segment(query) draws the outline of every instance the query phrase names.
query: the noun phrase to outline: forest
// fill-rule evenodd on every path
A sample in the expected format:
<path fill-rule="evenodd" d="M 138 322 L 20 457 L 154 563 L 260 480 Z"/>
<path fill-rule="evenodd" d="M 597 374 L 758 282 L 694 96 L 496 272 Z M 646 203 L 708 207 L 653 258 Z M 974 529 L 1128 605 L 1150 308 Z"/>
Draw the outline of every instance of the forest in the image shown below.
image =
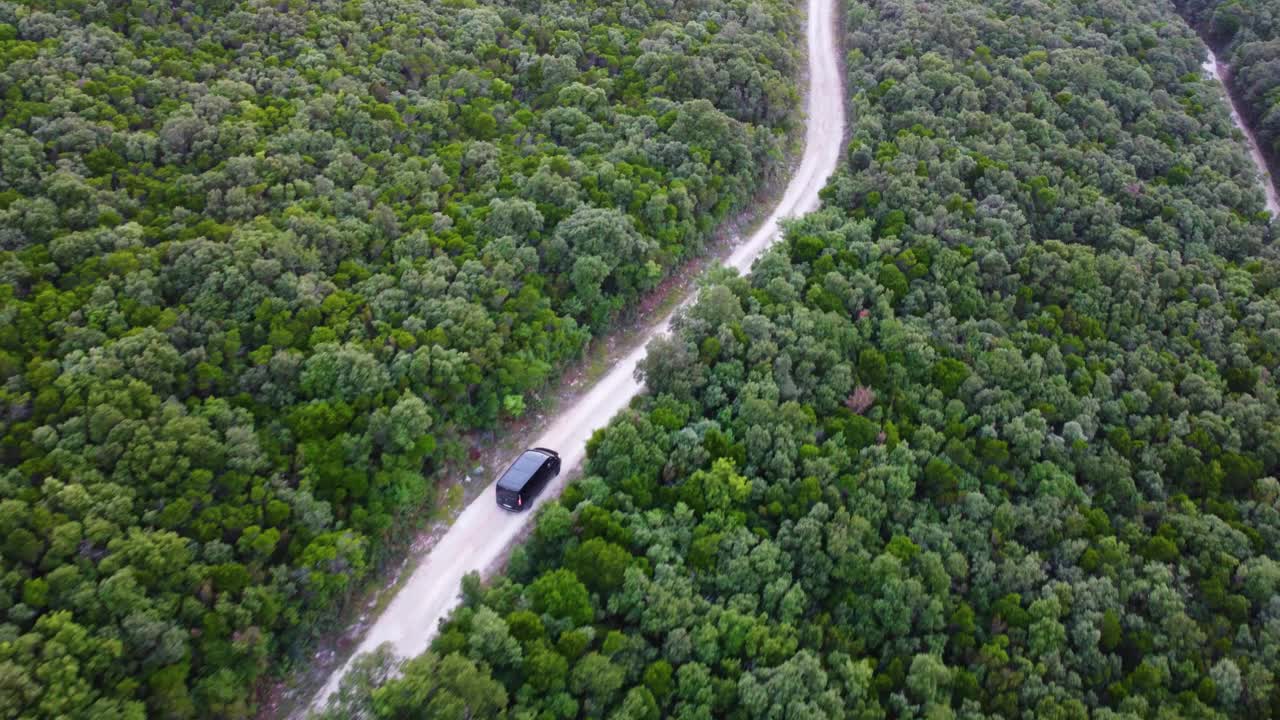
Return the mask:
<path fill-rule="evenodd" d="M 1280 160 L 1280 95 L 1276 91 L 1280 86 L 1280 3 L 1276 0 L 1177 0 L 1176 4 L 1221 54 L 1220 60 L 1229 63 L 1231 92 L 1243 103 L 1243 111 L 1271 167 L 1275 168 Z"/>
<path fill-rule="evenodd" d="M 531 397 L 675 267 L 703 251 L 713 229 L 781 174 L 797 100 L 798 10 L 784 0 L 586 1 L 472 0 L 155 1 L 0 0 L 0 562 L 0 718 L 244 718 L 256 712 L 255 685 L 306 660 L 309 640 L 333 628 L 343 608 L 407 542 L 435 504 L 441 467 L 466 458 L 469 436 L 525 414 Z"/>
<path fill-rule="evenodd" d="M 401 664 L 385 653 L 365 656 L 325 718 L 499 718 L 525 719 L 1030 718 L 1280 718 L 1280 412 L 1274 375 L 1280 355 L 1280 267 L 1256 175 L 1232 127 L 1222 90 L 1200 69 L 1205 47 L 1169 5 L 1157 0 L 1053 2 L 1034 0 L 847 0 L 845 21 L 852 130 L 843 168 L 824 191 L 823 209 L 789 224 L 785 240 L 742 278 L 721 270 L 641 366 L 649 390 L 591 439 L 585 475 L 540 512 L 534 534 L 491 583 L 470 575 L 460 608 L 443 624 L 429 652 Z"/>

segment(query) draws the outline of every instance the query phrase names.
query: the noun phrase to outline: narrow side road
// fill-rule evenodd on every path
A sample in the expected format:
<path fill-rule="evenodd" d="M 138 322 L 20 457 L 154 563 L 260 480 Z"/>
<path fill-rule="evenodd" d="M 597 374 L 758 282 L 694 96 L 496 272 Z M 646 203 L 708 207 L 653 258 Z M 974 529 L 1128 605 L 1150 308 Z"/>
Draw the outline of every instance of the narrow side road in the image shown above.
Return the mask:
<path fill-rule="evenodd" d="M 1201 65 L 1207 74 L 1218 81 L 1223 88 L 1230 111 L 1231 119 L 1244 135 L 1250 156 L 1258 169 L 1265 196 L 1266 206 L 1274 219 L 1280 218 L 1280 197 L 1264 156 L 1251 129 L 1245 122 L 1227 80 L 1224 66 L 1210 47 L 1206 61 Z"/>
<path fill-rule="evenodd" d="M 409 658 L 425 651 L 441 620 L 458 604 L 461 580 L 467 572 L 484 570 L 499 558 L 535 514 L 536 506 L 519 515 L 504 512 L 495 504 L 493 484 L 469 505 L 425 558 L 368 631 L 352 658 L 390 641 L 397 655 Z M 725 263 L 743 273 L 778 236 L 778 220 L 808 213 L 818 207 L 818 193 L 837 166 L 843 141 L 845 103 L 839 58 L 837 0 L 809 0 L 807 23 L 808 65 L 805 144 L 802 160 L 777 206 L 757 232 L 733 251 Z M 584 458 L 586 441 L 643 389 L 634 374 L 650 340 L 669 331 L 672 312 L 638 340 L 637 346 L 575 403 L 561 411 L 533 445 L 557 449 L 566 470 L 576 467 Z M 313 710 L 321 710 L 352 663 L 351 658 L 333 674 L 311 703 Z M 538 502 L 556 497 L 570 473 L 565 472 L 545 489 Z"/>

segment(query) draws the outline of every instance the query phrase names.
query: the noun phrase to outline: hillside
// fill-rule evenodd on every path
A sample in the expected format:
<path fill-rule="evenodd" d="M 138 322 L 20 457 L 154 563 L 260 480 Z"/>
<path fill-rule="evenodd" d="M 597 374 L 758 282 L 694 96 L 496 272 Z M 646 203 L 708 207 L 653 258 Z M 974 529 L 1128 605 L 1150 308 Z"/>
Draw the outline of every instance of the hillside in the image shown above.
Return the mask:
<path fill-rule="evenodd" d="M 251 688 L 266 673 L 285 670 L 385 559 L 397 556 L 434 503 L 436 471 L 465 454 L 464 434 L 525 413 L 526 399 L 670 271 L 699 252 L 715 227 L 776 176 L 796 100 L 796 8 L 776 0 L 702 0 L 692 3 L 399 1 L 53 3 L 0 1 L 0 575 L 0 716 L 32 718 L 244 717 L 253 711 Z"/>
<path fill-rule="evenodd" d="M 721 276 L 679 323 L 674 339 L 654 345 L 643 369 L 650 391 L 591 441 L 585 476 L 542 514 L 531 542 L 515 551 L 505 577 L 464 586 L 464 602 L 428 651 L 387 681 L 391 658 L 370 655 L 329 717 L 696 718 L 1220 718 L 1280 716 L 1280 482 L 1280 412 L 1274 379 L 1280 347 L 1280 273 L 1255 176 L 1212 80 L 1199 71 L 1204 47 L 1165 3 L 849 0 L 846 11 L 852 134 L 844 170 L 825 191 L 825 208 L 790 227 L 787 241 L 744 278 Z"/>

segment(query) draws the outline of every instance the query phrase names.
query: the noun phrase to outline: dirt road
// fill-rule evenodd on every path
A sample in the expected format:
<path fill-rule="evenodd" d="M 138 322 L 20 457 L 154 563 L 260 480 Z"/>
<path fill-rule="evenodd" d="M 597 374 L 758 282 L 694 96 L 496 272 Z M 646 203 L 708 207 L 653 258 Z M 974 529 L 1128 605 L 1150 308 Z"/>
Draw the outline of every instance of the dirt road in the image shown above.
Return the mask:
<path fill-rule="evenodd" d="M 466 508 L 425 558 L 366 634 L 355 654 L 372 650 L 389 641 L 397 654 L 408 658 L 425 651 L 440 621 L 457 605 L 461 578 L 470 571 L 483 571 L 502 555 L 534 513 L 510 514 L 496 507 L 493 485 Z M 837 165 L 844 132 L 844 98 L 840 70 L 836 0 L 810 0 L 807 19 L 808 73 L 805 146 L 801 162 L 781 201 L 759 230 L 733 251 L 725 263 L 744 273 L 777 236 L 779 219 L 802 215 L 818 206 L 818 193 Z M 668 331 L 671 317 L 667 316 L 581 398 L 558 414 L 534 445 L 557 449 L 565 469 L 575 467 L 584 458 L 586 440 L 643 389 L 633 374 L 649 340 Z M 349 659 L 313 700 L 312 709 L 320 709 L 352 663 Z M 539 503 L 557 496 L 568 474 L 564 473 L 540 496 Z"/>
<path fill-rule="evenodd" d="M 1206 61 L 1201 65 L 1206 73 L 1217 80 L 1223 87 L 1230 110 L 1231 119 L 1244 136 L 1251 157 L 1258 169 L 1267 207 L 1273 219 L 1280 218 L 1280 197 L 1277 193 L 1276 186 L 1269 171 L 1267 163 L 1253 132 L 1245 122 L 1227 82 L 1225 66 L 1219 62 L 1214 52 L 1210 48 Z"/>

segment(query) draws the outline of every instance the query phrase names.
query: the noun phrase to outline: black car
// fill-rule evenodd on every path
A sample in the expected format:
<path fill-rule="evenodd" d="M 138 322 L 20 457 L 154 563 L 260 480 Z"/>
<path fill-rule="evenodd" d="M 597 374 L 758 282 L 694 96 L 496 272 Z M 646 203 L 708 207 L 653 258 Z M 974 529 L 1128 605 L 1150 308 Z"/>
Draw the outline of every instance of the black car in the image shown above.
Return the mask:
<path fill-rule="evenodd" d="M 517 512 L 527 508 L 552 478 L 556 477 L 560 471 L 560 458 L 555 451 L 544 448 L 534 448 L 525 451 L 506 471 L 497 482 L 496 499 L 499 506 Z"/>

